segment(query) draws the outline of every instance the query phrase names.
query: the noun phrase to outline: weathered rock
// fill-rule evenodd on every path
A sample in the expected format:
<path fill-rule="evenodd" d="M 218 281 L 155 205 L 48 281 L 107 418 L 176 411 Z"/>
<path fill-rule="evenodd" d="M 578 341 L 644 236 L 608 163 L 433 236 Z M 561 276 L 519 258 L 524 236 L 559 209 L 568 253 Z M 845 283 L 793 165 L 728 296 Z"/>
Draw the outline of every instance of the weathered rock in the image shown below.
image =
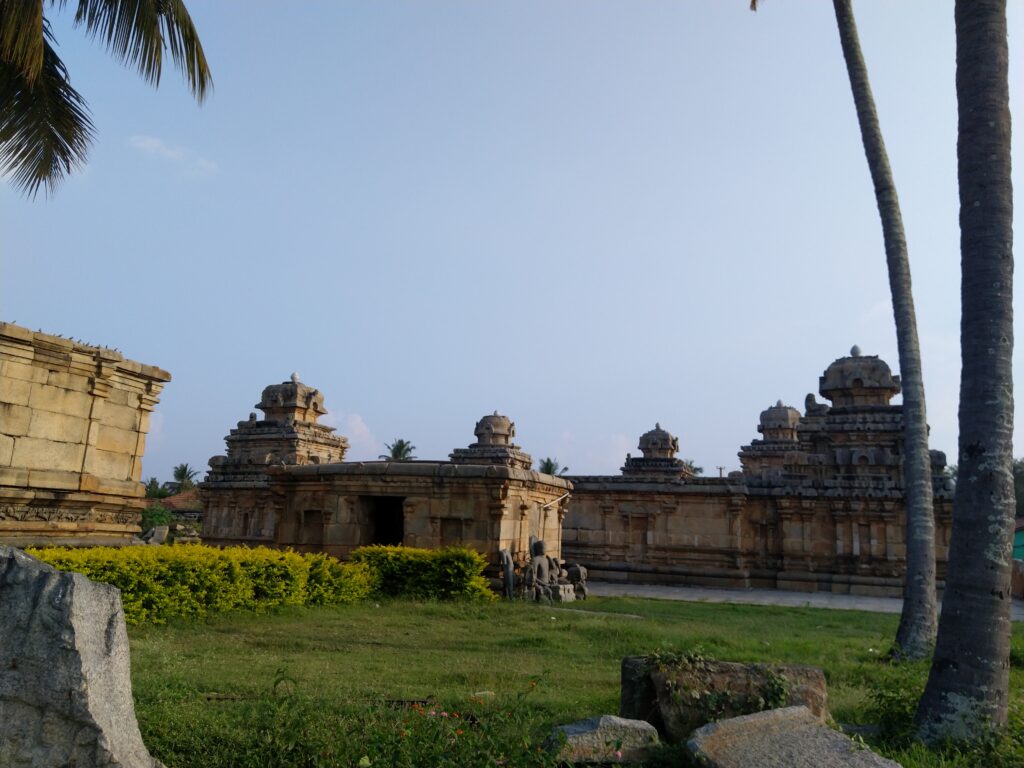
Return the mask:
<path fill-rule="evenodd" d="M 156 526 L 150 529 L 143 534 L 142 538 L 147 544 L 154 545 L 162 545 L 167 541 L 169 534 L 169 526 Z"/>
<path fill-rule="evenodd" d="M 657 730 L 647 721 L 626 719 L 610 715 L 605 715 L 556 727 L 549 738 L 548 743 L 550 749 L 560 748 L 557 756 L 559 760 L 574 763 L 598 763 L 639 762 L 647 758 L 649 749 L 659 743 Z"/>
<path fill-rule="evenodd" d="M 186 544 L 201 543 L 201 537 L 197 529 L 191 525 L 179 523 L 175 523 L 170 526 L 170 540 L 176 544 Z"/>
<path fill-rule="evenodd" d="M 735 663 L 695 658 L 659 662 L 642 657 L 632 657 L 622 663 L 621 716 L 645 719 L 655 725 L 666 740 L 675 743 L 685 741 L 693 730 L 711 721 L 748 714 L 775 707 L 805 705 L 823 722 L 827 717 L 827 689 L 823 672 L 816 667 Z"/>
<path fill-rule="evenodd" d="M 652 665 L 647 656 L 629 656 L 623 658 L 621 664 L 620 707 L 619 715 L 623 718 L 641 720 L 651 723 L 662 735 L 665 731 L 657 701 L 657 694 L 651 678 Z"/>
<path fill-rule="evenodd" d="M 158 768 L 162 765 L 149 755 L 139 733 L 131 692 L 128 638 L 118 589 L 93 582 L 80 574 L 61 572 L 13 548 L 0 545 L 0 603 L 3 607 L 3 620 L 0 624 L 0 764 L 6 768 L 92 768 Z"/>
<path fill-rule="evenodd" d="M 757 713 L 706 725 L 695 731 L 687 744 L 687 749 L 700 765 L 710 768 L 900 768 L 900 764 L 882 757 L 840 733 L 827 727 L 806 707 L 796 706 Z"/>

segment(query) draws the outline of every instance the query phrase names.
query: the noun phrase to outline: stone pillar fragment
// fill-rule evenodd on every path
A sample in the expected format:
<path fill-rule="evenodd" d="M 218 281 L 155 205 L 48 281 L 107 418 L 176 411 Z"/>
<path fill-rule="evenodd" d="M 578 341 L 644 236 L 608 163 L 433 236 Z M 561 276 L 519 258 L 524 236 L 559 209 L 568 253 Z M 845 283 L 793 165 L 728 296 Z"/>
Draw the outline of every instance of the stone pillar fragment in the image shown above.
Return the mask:
<path fill-rule="evenodd" d="M 5 618 L 0 624 L 0 765 L 15 768 L 100 768 L 162 768 L 162 764 L 149 755 L 138 728 L 131 691 L 129 647 L 119 589 L 90 581 L 84 575 L 59 571 L 13 548 L 0 545 L 0 600 Z"/>

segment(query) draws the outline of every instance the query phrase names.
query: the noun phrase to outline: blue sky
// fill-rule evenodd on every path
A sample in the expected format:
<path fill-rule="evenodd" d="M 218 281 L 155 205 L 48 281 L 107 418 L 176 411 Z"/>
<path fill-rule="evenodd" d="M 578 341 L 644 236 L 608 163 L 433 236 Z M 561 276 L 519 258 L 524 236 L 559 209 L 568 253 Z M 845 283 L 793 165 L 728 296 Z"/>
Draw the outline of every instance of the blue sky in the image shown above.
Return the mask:
<path fill-rule="evenodd" d="M 284 381 L 293 371 L 324 392 L 330 422 L 351 441 L 350 458 L 373 458 L 396 436 L 413 441 L 419 458 L 441 458 L 472 441 L 475 420 L 496 409 L 517 421 L 517 442 L 537 459 L 550 455 L 580 474 L 616 472 L 640 435 L 658 422 L 680 437 L 681 451 L 711 473 L 738 468 L 737 449 L 756 436 L 758 413 L 778 399 L 801 408 L 825 367 L 855 344 L 898 367 L 880 228 L 830 3 L 768 2 L 754 15 L 743 0 L 411 0 L 333 3 L 190 3 L 214 74 L 215 91 L 199 108 L 172 69 L 155 91 L 62 19 L 53 26 L 74 85 L 88 98 L 99 134 L 88 164 L 49 199 L 28 200 L 0 185 L 0 316 L 8 321 L 119 348 L 129 357 L 172 371 L 148 441 L 144 475 L 168 479 L 174 463 L 204 467 L 234 423 L 247 418 L 264 385 Z M 952 1 L 855 2 L 861 38 L 902 203 L 911 257 L 933 445 L 955 457 L 959 367 L 959 250 Z M 1022 5 L 1010 3 L 1011 95 L 1021 90 Z"/>

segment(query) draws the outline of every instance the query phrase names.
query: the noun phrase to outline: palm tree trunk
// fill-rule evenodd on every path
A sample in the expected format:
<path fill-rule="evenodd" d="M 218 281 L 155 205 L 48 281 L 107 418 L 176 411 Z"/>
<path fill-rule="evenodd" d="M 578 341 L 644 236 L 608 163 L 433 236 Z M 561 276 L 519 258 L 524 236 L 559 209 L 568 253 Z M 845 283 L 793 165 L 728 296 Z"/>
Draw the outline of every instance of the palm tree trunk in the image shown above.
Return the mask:
<path fill-rule="evenodd" d="M 979 739 L 986 729 L 1006 726 L 1009 676 L 1010 572 L 1015 499 L 1012 472 L 1013 397 L 1012 390 L 1012 201 L 1006 0 L 955 0 L 958 114 L 958 167 L 962 265 L 961 376 L 958 473 L 948 571 L 938 638 L 928 682 L 916 715 L 920 734 L 925 741 Z"/>
<path fill-rule="evenodd" d="M 933 493 L 924 389 L 907 248 L 899 202 L 888 159 L 860 46 L 850 0 L 834 0 L 834 9 L 865 151 L 873 183 L 882 226 L 897 338 L 903 398 L 904 459 L 903 474 L 906 511 L 906 571 L 903 608 L 896 640 L 897 652 L 902 658 L 921 659 L 931 651 L 936 631 L 935 563 Z"/>

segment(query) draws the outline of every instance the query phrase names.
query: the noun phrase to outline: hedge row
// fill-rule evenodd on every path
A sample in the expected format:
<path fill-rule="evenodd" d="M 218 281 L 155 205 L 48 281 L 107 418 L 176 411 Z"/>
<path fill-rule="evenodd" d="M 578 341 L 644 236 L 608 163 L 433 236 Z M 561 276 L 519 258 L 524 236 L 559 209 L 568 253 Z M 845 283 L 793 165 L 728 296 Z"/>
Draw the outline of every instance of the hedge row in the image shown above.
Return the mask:
<path fill-rule="evenodd" d="M 349 564 L 323 554 L 303 554 L 267 548 L 228 547 L 217 548 L 200 545 L 164 546 L 29 549 L 28 553 L 62 570 L 79 572 L 96 581 L 119 587 L 128 624 L 164 623 L 171 617 L 198 618 L 211 613 L 235 610 L 263 611 L 279 605 L 321 605 L 354 603 L 374 595 L 420 599 L 495 599 L 482 575 L 486 562 L 476 551 L 460 547 L 436 550 L 374 545 L 356 550 Z"/>
<path fill-rule="evenodd" d="M 377 592 L 383 596 L 441 600 L 466 599 L 492 600 L 496 598 L 482 574 L 487 563 L 483 556 L 470 548 L 454 547 L 438 550 L 431 550 L 394 546 L 374 545 L 354 550 L 352 557 L 353 563 L 367 565 L 377 578 Z"/>
<path fill-rule="evenodd" d="M 198 618 L 211 613 L 234 610 L 262 611 L 279 605 L 320 605 L 350 603 L 365 599 L 375 590 L 375 578 L 370 569 L 363 564 L 343 563 L 322 554 L 300 554 L 266 548 L 216 548 L 199 545 L 178 545 L 169 547 L 82 548 L 78 549 L 55 548 L 27 550 L 30 554 L 62 570 L 79 572 L 96 581 L 112 584 L 120 589 L 127 623 L 163 623 L 172 617 Z"/>

